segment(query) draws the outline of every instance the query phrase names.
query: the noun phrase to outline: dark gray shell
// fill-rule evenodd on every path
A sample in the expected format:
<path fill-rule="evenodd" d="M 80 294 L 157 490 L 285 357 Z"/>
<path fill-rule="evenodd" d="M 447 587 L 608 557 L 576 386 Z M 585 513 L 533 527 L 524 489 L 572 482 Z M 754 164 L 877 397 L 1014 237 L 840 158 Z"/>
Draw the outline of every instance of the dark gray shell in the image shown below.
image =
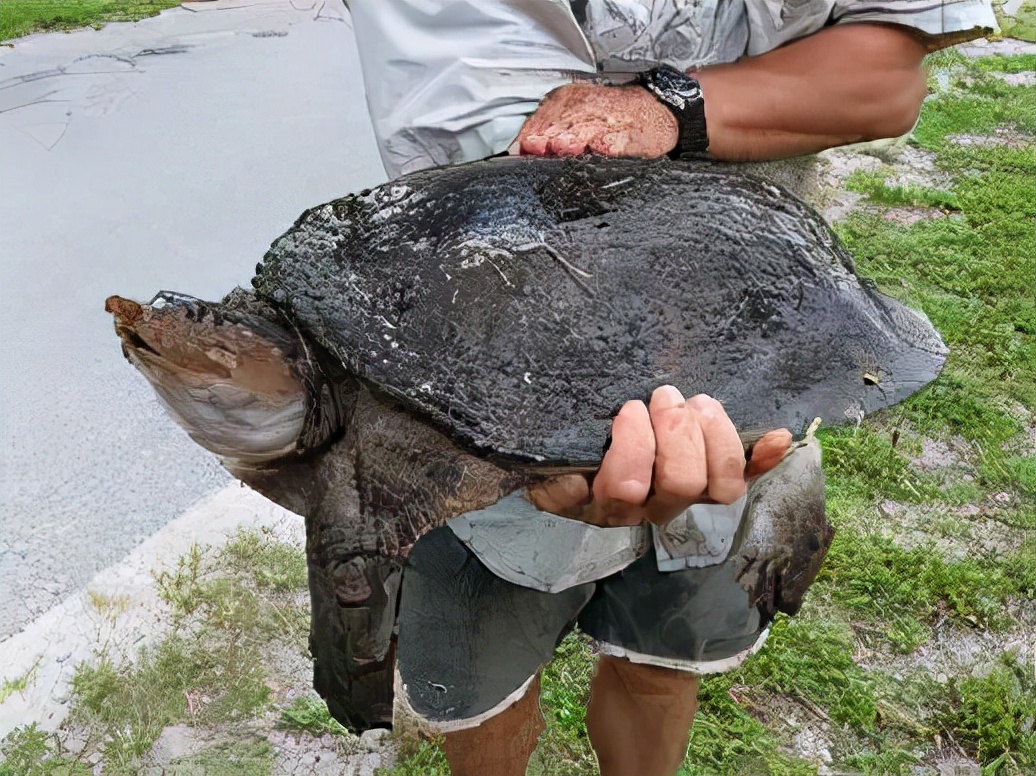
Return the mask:
<path fill-rule="evenodd" d="M 926 318 L 861 284 L 843 247 L 815 211 L 785 190 L 718 165 L 597 159 L 563 160 L 510 158 L 430 170 L 310 210 L 271 247 L 253 282 L 258 294 L 283 309 L 299 328 L 338 356 L 347 369 L 373 383 L 476 449 L 530 461 L 589 464 L 599 461 L 612 415 L 625 399 L 645 397 L 660 384 L 673 383 L 687 395 L 703 392 L 718 398 L 746 437 L 778 426 L 800 431 L 817 415 L 830 423 L 846 422 L 903 399 L 936 377 L 947 351 Z"/>

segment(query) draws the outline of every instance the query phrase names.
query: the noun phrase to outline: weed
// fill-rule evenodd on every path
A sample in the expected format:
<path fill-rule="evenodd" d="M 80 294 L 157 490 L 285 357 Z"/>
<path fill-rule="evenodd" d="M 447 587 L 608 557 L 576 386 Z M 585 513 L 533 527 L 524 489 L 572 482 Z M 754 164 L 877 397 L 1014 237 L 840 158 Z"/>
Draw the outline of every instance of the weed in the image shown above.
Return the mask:
<path fill-rule="evenodd" d="M 594 670 L 594 658 L 590 639 L 577 631 L 566 636 L 556 651 L 554 659 L 544 668 L 541 685 L 541 708 L 547 725 L 530 764 L 530 773 L 546 776 L 579 776 L 596 773 L 596 759 L 589 744 L 585 723 L 590 684 Z"/>
<path fill-rule="evenodd" d="M 93 772 L 92 768 L 65 752 L 59 737 L 41 730 L 36 723 L 15 729 L 5 737 L 0 747 L 3 759 L 0 763 L 0 776 L 90 776 Z"/>
<path fill-rule="evenodd" d="M 1019 663 L 1013 656 L 1003 655 L 995 667 L 985 676 L 973 676 L 952 680 L 946 707 L 939 716 L 939 721 L 961 745 L 976 753 L 980 762 L 991 772 L 1032 772 L 1036 767 L 1036 733 L 1033 729 L 1036 718 L 1036 687 L 1031 668 Z"/>
<path fill-rule="evenodd" d="M 1008 0 L 992 0 L 1002 35 L 1031 42 L 1036 41 L 1036 4 L 1030 0 L 1024 0 L 1013 8 L 1014 16 L 1008 16 L 1004 11 L 1004 6 L 1008 5 Z M 1031 66 L 1027 69 L 1036 69 Z"/>
<path fill-rule="evenodd" d="M 847 180 L 845 185 L 847 190 L 865 194 L 871 201 L 890 206 L 917 206 L 955 211 L 961 209 L 957 196 L 953 193 L 912 185 L 888 185 L 885 176 L 879 171 L 864 171 L 860 170 L 853 173 Z"/>
<path fill-rule="evenodd" d="M 304 554 L 295 548 L 275 540 L 268 530 L 258 532 L 239 529 L 235 538 L 222 549 L 221 556 L 230 568 L 251 576 L 257 588 L 285 592 L 305 589 L 307 584 L 307 568 Z"/>
<path fill-rule="evenodd" d="M 326 734 L 343 735 L 348 732 L 340 723 L 331 716 L 324 701 L 310 696 L 304 696 L 296 699 L 292 706 L 283 710 L 276 726 L 281 729 L 307 733 L 314 736 L 318 736 Z"/>
<path fill-rule="evenodd" d="M 915 502 L 931 499 L 937 492 L 934 484 L 913 470 L 910 464 L 894 444 L 892 435 L 869 424 L 854 429 L 824 429 L 817 435 L 823 447 L 823 461 L 826 475 L 833 480 L 833 488 L 842 496 L 870 500 L 880 497 Z"/>
<path fill-rule="evenodd" d="M 375 768 L 375 776 L 450 776 L 449 766 L 439 741 L 427 741 L 411 738 L 401 738 L 396 738 L 398 745 L 398 758 L 395 766 L 391 768 Z"/>
<path fill-rule="evenodd" d="M 870 774 L 885 776 L 892 774 L 908 774 L 914 772 L 921 759 L 918 754 L 898 747 L 891 747 L 875 752 L 871 751 L 852 753 L 845 757 L 844 764 L 855 773 Z"/>
<path fill-rule="evenodd" d="M 72 719 L 95 735 L 107 773 L 137 773 L 148 750 L 166 726 L 184 722 L 209 725 L 253 717 L 270 706 L 264 655 L 275 638 L 303 645 L 307 613 L 295 603 L 295 591 L 300 585 L 300 551 L 279 545 L 270 535 L 241 532 L 225 549 L 207 558 L 196 544 L 178 562 L 175 570 L 155 576 L 159 594 L 172 608 L 175 630 L 158 645 L 141 651 L 133 663 L 117 664 L 103 651 L 96 662 L 78 666 L 72 681 L 74 700 Z M 267 753 L 249 750 L 240 756 L 237 770 L 216 771 L 230 773 L 269 773 L 271 759 Z M 195 772 L 197 757 L 189 763 L 184 761 L 176 772 Z"/>
<path fill-rule="evenodd" d="M 976 71 L 982 73 L 1004 73 L 1013 74 L 1025 72 L 1036 71 L 1036 55 L 1030 54 L 1007 55 L 998 54 L 968 61 L 968 65 Z"/>
<path fill-rule="evenodd" d="M 740 682 L 740 673 L 704 677 L 698 697 L 699 708 L 691 731 L 687 756 L 678 773 L 682 776 L 696 776 L 710 774 L 780 773 L 789 776 L 816 774 L 816 764 L 792 757 L 781 750 L 782 743 L 766 723 L 765 714 L 760 708 L 757 701 L 748 695 L 750 688 Z"/>
<path fill-rule="evenodd" d="M 891 538 L 862 532 L 850 525 L 841 525 L 837 533 L 818 580 L 818 593 L 829 595 L 836 603 L 867 617 L 877 616 L 893 622 L 929 621 L 946 612 L 968 622 L 976 621 L 993 628 L 1003 628 L 1009 621 L 1004 612 L 1004 605 L 1010 598 L 1025 595 L 1034 588 L 1034 572 L 1026 557 L 1032 550 L 1027 546 L 997 557 L 969 557 L 950 561 L 928 546 L 906 548 L 898 546 Z M 905 639 L 893 631 L 892 636 L 900 641 L 900 647 L 910 647 L 921 634 L 915 631 Z"/>
<path fill-rule="evenodd" d="M 130 599 L 128 595 L 110 596 L 90 589 L 87 594 L 90 605 L 97 613 L 107 620 L 114 622 L 116 620 L 129 609 L 130 603 Z"/>
<path fill-rule="evenodd" d="M 172 572 L 164 571 L 154 576 L 159 597 L 173 609 L 174 621 L 193 614 L 201 602 L 197 596 L 201 571 L 202 553 L 201 547 L 196 543 L 191 546 L 186 554 L 177 559 L 177 568 Z"/>
<path fill-rule="evenodd" d="M 207 747 L 193 755 L 172 760 L 165 772 L 173 776 L 193 776 L 197 774 L 207 776 L 268 776 L 272 773 L 273 757 L 273 748 L 266 740 L 255 741 L 232 741 L 215 744 Z"/>
<path fill-rule="evenodd" d="M 250 716 L 267 705 L 269 697 L 259 652 L 224 643 L 207 643 L 174 635 L 166 639 L 155 649 L 142 651 L 134 665 L 117 666 L 104 658 L 95 666 L 81 664 L 77 668 L 71 685 L 77 699 L 76 718 L 85 725 L 101 728 L 109 739 L 104 752 L 106 766 L 130 768 L 150 747 L 166 726 L 186 720 L 208 723 Z"/>
<path fill-rule="evenodd" d="M 42 658 L 40 656 L 36 661 L 25 673 L 18 677 L 13 679 L 5 679 L 0 687 L 0 705 L 15 693 L 21 693 L 25 691 L 36 672 Z"/>

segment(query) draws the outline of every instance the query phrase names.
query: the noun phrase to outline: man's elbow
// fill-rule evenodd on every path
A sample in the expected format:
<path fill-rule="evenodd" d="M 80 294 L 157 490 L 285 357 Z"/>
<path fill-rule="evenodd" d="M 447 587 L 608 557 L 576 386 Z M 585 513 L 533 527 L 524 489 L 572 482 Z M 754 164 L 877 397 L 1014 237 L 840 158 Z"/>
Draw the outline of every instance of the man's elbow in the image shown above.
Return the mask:
<path fill-rule="evenodd" d="M 870 119 L 862 129 L 868 140 L 896 137 L 910 132 L 916 124 L 919 117 L 922 104 L 927 94 L 927 80 L 924 72 L 919 66 L 916 70 L 899 72 L 896 76 L 876 85 L 873 94 L 869 97 L 873 108 L 869 111 Z"/>
<path fill-rule="evenodd" d="M 856 72 L 860 74 L 858 98 L 867 106 L 860 114 L 865 118 L 860 129 L 871 139 L 894 137 L 908 133 L 917 122 L 922 104 L 927 94 L 927 77 L 922 65 L 926 50 L 914 34 L 899 26 L 862 24 L 849 26 L 841 31 L 844 36 L 853 35 L 850 60 L 855 62 Z"/>

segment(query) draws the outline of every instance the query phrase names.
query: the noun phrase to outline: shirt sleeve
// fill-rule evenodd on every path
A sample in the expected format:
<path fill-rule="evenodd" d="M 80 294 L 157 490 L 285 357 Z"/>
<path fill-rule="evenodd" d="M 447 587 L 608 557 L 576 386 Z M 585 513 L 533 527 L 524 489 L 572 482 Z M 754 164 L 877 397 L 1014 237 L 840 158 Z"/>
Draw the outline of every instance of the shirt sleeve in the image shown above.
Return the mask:
<path fill-rule="evenodd" d="M 547 91 L 572 80 L 576 73 L 596 73 L 594 56 L 566 0 L 348 0 L 361 62 L 372 123 L 387 173 L 393 177 L 426 167 L 474 160 L 505 151 Z"/>
<path fill-rule="evenodd" d="M 746 4 L 749 21 L 749 41 L 746 53 L 751 56 L 764 53 L 791 41 L 813 33 L 830 24 L 861 22 L 895 24 L 914 29 L 930 51 L 991 34 L 999 29 L 990 3 L 986 0 L 760 0 Z"/>
<path fill-rule="evenodd" d="M 868 2 L 857 0 L 836 0 L 832 12 L 832 20 L 836 23 L 864 22 L 897 24 L 911 28 L 916 31 L 929 50 L 933 51 L 963 42 L 990 35 L 999 30 L 991 3 L 983 0 L 889 0 Z"/>

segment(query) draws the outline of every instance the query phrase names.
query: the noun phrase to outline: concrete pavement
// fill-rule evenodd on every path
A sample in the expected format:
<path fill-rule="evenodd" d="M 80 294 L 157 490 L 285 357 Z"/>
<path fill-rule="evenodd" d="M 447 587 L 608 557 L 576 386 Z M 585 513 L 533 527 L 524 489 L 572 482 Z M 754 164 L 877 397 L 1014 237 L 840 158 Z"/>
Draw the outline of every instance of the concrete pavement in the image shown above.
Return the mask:
<path fill-rule="evenodd" d="M 22 38 L 0 52 L 0 441 L 0 680 L 17 676 L 13 655 L 22 655 L 26 640 L 46 639 L 30 625 L 54 606 L 65 612 L 99 571 L 124 559 L 133 549 L 193 508 L 226 509 L 235 504 L 270 517 L 164 414 L 144 380 L 122 358 L 103 299 L 113 293 L 146 300 L 163 288 L 216 300 L 236 284 L 246 284 L 268 245 L 307 207 L 385 180 L 367 116 L 349 16 L 339 0 L 224 0 L 189 4 L 137 23 Z M 194 521 L 195 538 L 205 541 L 207 520 Z M 161 545 L 171 554 L 180 551 L 174 542 Z"/>

